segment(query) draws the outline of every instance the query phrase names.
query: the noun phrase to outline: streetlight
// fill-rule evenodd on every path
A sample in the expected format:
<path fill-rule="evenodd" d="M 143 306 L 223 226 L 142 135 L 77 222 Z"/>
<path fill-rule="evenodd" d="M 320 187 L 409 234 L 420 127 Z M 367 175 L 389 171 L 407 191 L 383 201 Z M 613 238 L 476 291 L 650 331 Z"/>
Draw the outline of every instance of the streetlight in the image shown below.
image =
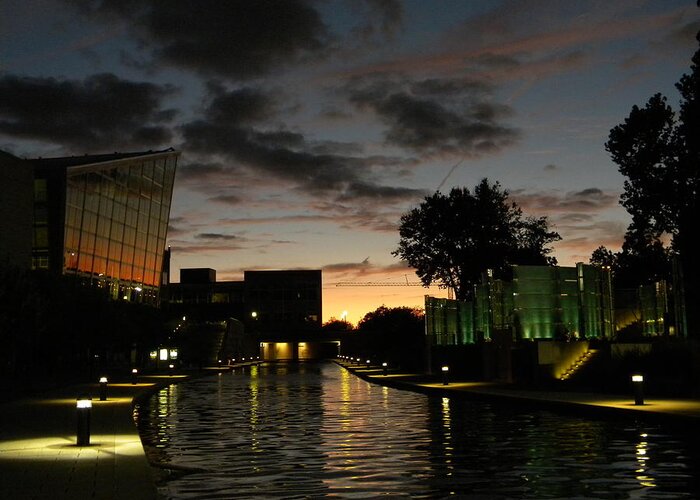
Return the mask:
<path fill-rule="evenodd" d="M 136 368 L 131 369 L 132 377 L 131 381 L 132 385 L 136 385 L 137 381 L 138 369 Z"/>
<path fill-rule="evenodd" d="M 644 405 L 643 388 L 643 384 L 644 378 L 642 374 L 636 374 L 631 377 L 634 389 L 635 399 L 635 405 Z"/>
<path fill-rule="evenodd" d="M 441 367 L 441 369 L 443 377 L 443 385 L 448 385 L 449 381 L 448 379 L 449 377 L 449 366 L 445 365 Z"/>
<path fill-rule="evenodd" d="M 107 398 L 107 385 L 108 381 L 107 377 L 104 376 L 99 379 L 100 388 L 99 392 L 100 396 L 100 401 L 105 401 Z"/>
<path fill-rule="evenodd" d="M 90 398 L 86 396 L 81 396 L 77 398 L 76 406 L 77 412 L 77 446 L 88 446 L 90 443 L 90 415 L 92 406 L 92 402 Z"/>
<path fill-rule="evenodd" d="M 382 365 L 383 371 L 383 375 L 386 376 L 387 374 L 387 369 L 388 365 L 387 362 L 383 362 Z"/>

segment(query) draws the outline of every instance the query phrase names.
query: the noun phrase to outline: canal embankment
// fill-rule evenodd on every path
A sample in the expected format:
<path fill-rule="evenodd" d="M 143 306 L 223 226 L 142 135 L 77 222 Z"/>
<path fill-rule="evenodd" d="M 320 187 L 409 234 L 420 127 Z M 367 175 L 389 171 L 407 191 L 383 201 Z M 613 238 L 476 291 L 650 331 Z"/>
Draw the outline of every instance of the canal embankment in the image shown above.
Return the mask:
<path fill-rule="evenodd" d="M 459 380 L 450 380 L 449 376 L 402 372 L 371 365 L 369 366 L 336 359 L 337 363 L 357 376 L 369 382 L 389 387 L 445 397 L 457 397 L 499 402 L 528 409 L 535 408 L 547 408 L 572 414 L 612 418 L 635 418 L 693 424 L 700 422 L 700 400 L 694 399 L 644 397 L 643 404 L 635 404 L 635 396 L 631 387 L 629 394 L 604 394 L 585 392 L 529 389 L 505 384 Z"/>
<path fill-rule="evenodd" d="M 183 373 L 139 375 L 107 383 L 104 401 L 102 400 L 100 383 L 65 386 L 0 404 L 0 498 L 34 498 L 73 499 L 79 498 L 144 500 L 157 498 L 154 471 L 146 456 L 134 418 L 134 407 L 164 387 L 230 368 L 224 367 Z M 89 397 L 91 404 L 87 428 L 88 444 L 77 446 L 77 436 L 80 432 L 85 438 L 85 415 L 78 415 L 77 399 L 84 396 Z"/>

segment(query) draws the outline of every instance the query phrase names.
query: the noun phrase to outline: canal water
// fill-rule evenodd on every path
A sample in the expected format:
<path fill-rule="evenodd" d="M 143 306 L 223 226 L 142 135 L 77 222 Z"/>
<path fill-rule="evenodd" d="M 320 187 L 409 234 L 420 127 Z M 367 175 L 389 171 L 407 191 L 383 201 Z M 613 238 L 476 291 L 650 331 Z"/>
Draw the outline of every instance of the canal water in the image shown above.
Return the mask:
<path fill-rule="evenodd" d="M 630 421 L 585 419 L 504 405 L 422 395 L 374 385 L 357 378 L 333 363 L 266 364 L 166 387 L 136 409 L 138 425 L 150 459 L 161 466 L 160 492 L 167 499 L 277 498 L 440 498 L 449 497 L 481 499 L 524 498 L 536 499 L 557 498 L 699 498 L 700 455 L 695 434 L 667 426 Z"/>

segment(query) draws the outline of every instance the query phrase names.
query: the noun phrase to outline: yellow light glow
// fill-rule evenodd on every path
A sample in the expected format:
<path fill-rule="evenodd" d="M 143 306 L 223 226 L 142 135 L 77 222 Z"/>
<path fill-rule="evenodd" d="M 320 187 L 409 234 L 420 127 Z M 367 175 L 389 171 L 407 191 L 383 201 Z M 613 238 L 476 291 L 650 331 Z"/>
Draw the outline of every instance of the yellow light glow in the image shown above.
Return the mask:
<path fill-rule="evenodd" d="M 643 375 L 633 375 L 632 378 L 632 382 L 643 382 L 644 378 L 643 379 Z"/>
<path fill-rule="evenodd" d="M 443 371 L 441 372 L 448 372 L 449 370 L 449 366 L 442 366 L 441 370 Z"/>
<path fill-rule="evenodd" d="M 89 399 L 79 399 L 78 401 L 77 399 L 76 407 L 79 409 L 88 409 L 92 408 L 92 401 Z"/>
<path fill-rule="evenodd" d="M 0 461 L 6 460 L 10 461 L 23 460 L 44 460 L 49 456 L 56 461 L 67 461 L 85 460 L 94 462 L 98 455 L 107 452 L 117 456 L 144 456 L 143 446 L 138 434 L 124 434 L 120 435 L 108 434 L 92 434 L 90 447 L 78 447 L 75 443 L 75 436 L 53 436 L 0 442 Z"/>
<path fill-rule="evenodd" d="M 164 361 L 168 359 L 168 350 L 165 348 L 161 348 L 159 351 L 159 359 L 162 361 Z"/>

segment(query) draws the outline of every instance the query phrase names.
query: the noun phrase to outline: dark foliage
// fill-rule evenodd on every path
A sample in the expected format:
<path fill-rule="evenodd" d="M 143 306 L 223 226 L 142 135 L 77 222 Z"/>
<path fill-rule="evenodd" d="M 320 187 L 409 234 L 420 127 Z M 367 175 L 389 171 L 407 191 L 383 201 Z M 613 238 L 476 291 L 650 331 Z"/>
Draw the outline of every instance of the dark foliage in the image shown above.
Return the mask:
<path fill-rule="evenodd" d="M 684 75 L 676 86 L 681 94 L 680 111 L 675 113 L 660 93 L 651 97 L 643 109 L 634 105 L 626 121 L 611 130 L 606 148 L 626 179 L 621 203 L 636 220 L 645 220 L 649 229 L 658 233 L 667 232 L 673 236 L 672 246 L 678 253 L 683 267 L 683 281 L 689 332 L 697 336 L 699 327 L 696 306 L 698 302 L 697 285 L 700 274 L 700 269 L 693 254 L 697 247 L 698 191 L 700 187 L 700 92 L 700 49 L 693 56 L 690 74 Z"/>
<path fill-rule="evenodd" d="M 417 369 L 422 367 L 424 348 L 424 313 L 420 310 L 408 307 L 399 307 L 389 308 L 385 306 L 381 306 L 374 311 L 368 313 L 359 321 L 355 335 L 358 353 L 377 362 L 387 362 L 391 366 L 399 366 L 410 369 Z"/>
<path fill-rule="evenodd" d="M 438 192 L 428 198 L 418 207 L 401 216 L 399 248 L 392 253 L 402 258 L 415 268 L 424 285 L 440 282 L 454 289 L 458 299 L 467 301 L 472 295 L 473 287 L 486 269 L 492 269 L 497 276 L 503 275 L 512 264 L 531 265 L 556 265 L 556 259 L 549 255 L 552 250 L 547 246 L 560 239 L 559 234 L 549 229 L 546 217 L 524 217 L 520 208 L 515 203 L 508 200 L 508 192 L 501 189 L 499 182 L 492 184 L 484 178 L 474 189 L 473 193 L 467 188 L 453 188 L 448 196 Z"/>

